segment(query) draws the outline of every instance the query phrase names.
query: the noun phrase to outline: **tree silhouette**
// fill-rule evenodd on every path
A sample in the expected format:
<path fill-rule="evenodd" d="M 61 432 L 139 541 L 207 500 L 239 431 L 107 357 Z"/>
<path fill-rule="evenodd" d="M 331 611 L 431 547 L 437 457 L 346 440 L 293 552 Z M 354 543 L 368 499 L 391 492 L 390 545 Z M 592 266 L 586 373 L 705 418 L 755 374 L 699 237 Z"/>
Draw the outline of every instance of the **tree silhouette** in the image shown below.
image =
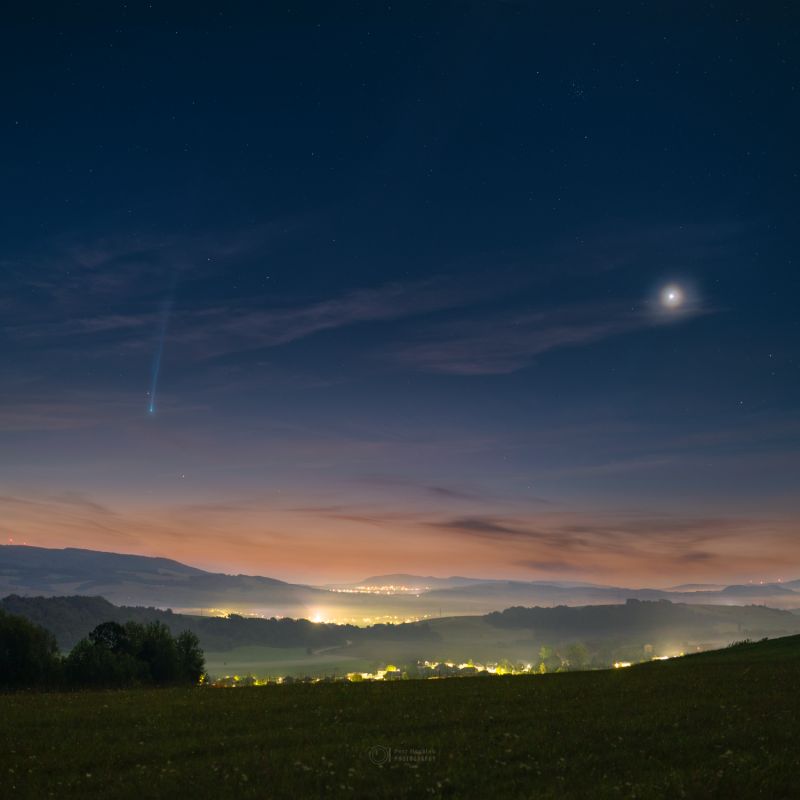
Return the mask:
<path fill-rule="evenodd" d="M 60 660 L 55 639 L 50 632 L 21 617 L 7 614 L 0 610 L 0 687 L 30 687 L 54 682 L 58 678 L 60 667 Z"/>

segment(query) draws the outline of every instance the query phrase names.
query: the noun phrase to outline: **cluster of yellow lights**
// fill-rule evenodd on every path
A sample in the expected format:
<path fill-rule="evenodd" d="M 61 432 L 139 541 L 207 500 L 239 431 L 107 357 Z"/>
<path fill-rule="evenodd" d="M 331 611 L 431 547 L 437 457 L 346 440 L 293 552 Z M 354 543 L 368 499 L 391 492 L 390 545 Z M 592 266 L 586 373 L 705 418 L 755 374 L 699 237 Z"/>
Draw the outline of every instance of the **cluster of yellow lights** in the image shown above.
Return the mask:
<path fill-rule="evenodd" d="M 261 614 L 257 614 L 249 611 L 245 611 L 237 609 L 215 608 L 210 608 L 206 609 L 200 609 L 202 615 L 214 617 L 227 617 L 232 614 L 234 614 L 250 618 L 263 619 L 268 618 Z"/>
<path fill-rule="evenodd" d="M 665 661 L 675 657 L 683 656 L 685 652 L 681 652 L 674 655 L 667 655 L 655 656 L 650 659 L 652 661 Z M 632 662 L 628 661 L 618 661 L 613 664 L 614 669 L 625 668 L 632 666 Z"/>
<path fill-rule="evenodd" d="M 364 585 L 347 588 L 336 588 L 329 590 L 338 593 L 369 594 L 387 595 L 406 594 L 414 594 L 418 597 L 420 593 L 430 590 L 429 586 L 417 586 L 395 585 L 392 584 L 388 585 Z"/>
<path fill-rule="evenodd" d="M 361 627 L 384 623 L 395 624 L 408 624 L 428 619 L 431 615 L 427 614 L 421 615 L 404 617 L 397 615 L 384 615 L 357 617 L 327 616 L 323 611 L 315 611 L 309 617 L 310 621 L 315 623 L 334 624 L 340 625 L 349 624 Z"/>
<path fill-rule="evenodd" d="M 536 670 L 532 663 L 524 663 L 521 669 L 513 666 L 505 666 L 495 663 L 478 663 L 471 661 L 459 663 L 451 661 L 423 661 L 420 665 L 434 671 L 441 667 L 461 670 L 472 669 L 494 675 L 518 675 L 534 673 L 542 669 Z M 401 678 L 404 673 L 395 665 L 389 664 L 383 669 L 379 669 L 374 672 L 350 672 L 343 676 L 350 681 L 389 681 Z M 263 686 L 272 683 L 282 684 L 286 680 L 281 676 L 272 681 L 265 679 L 259 679 L 251 675 L 243 677 L 239 675 L 228 675 L 214 681 L 211 685 L 222 687 L 233 687 L 243 685 Z M 683 656 L 684 652 L 673 655 L 652 656 L 651 661 L 664 661 L 679 656 Z M 634 666 L 632 661 L 618 661 L 613 664 L 614 670 Z M 318 677 L 311 679 L 311 683 L 322 683 L 326 679 Z M 427 676 L 428 679 L 434 679 L 438 676 Z"/>

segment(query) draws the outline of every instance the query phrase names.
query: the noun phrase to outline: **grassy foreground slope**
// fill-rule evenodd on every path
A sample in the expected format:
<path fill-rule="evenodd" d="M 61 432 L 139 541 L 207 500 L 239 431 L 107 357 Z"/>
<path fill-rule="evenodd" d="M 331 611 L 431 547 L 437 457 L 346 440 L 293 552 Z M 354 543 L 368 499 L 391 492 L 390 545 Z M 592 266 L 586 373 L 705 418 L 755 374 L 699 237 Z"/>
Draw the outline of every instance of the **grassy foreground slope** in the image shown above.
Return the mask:
<path fill-rule="evenodd" d="M 223 690 L 163 690 L 58 694 L 10 694 L 0 697 L 0 777 L 3 797 L 111 798 L 176 797 L 188 791 L 196 798 L 410 797 L 580 797 L 794 798 L 800 788 L 800 636 L 621 670 L 519 677 L 361 684 L 327 684 Z"/>

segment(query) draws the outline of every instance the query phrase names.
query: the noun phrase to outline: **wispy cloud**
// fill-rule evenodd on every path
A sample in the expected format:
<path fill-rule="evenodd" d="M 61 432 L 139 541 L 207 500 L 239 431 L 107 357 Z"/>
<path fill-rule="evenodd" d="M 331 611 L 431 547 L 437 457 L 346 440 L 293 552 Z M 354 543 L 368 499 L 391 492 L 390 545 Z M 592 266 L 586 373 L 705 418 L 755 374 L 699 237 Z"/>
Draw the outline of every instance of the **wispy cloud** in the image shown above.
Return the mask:
<path fill-rule="evenodd" d="M 288 344 L 320 333 L 361 324 L 406 319 L 467 305 L 475 301 L 477 292 L 473 287 L 456 290 L 442 279 L 432 279 L 408 283 L 390 283 L 371 288 L 352 289 L 332 298 L 276 305 L 273 298 L 267 296 L 228 305 L 187 305 L 178 298 L 170 323 L 169 347 L 197 359 L 207 359 L 238 352 L 256 351 Z M 98 314 L 76 309 L 60 318 L 32 324 L 24 319 L 6 327 L 6 333 L 17 339 L 45 348 L 60 349 L 79 342 L 84 352 L 128 349 L 150 350 L 158 316 L 157 307 L 149 307 L 144 310 Z"/>
<path fill-rule="evenodd" d="M 546 561 L 530 559 L 523 559 L 515 562 L 516 565 L 521 566 L 539 573 L 553 573 L 558 576 L 574 573 L 582 573 L 586 571 L 582 566 L 562 560 L 554 560 Z"/>
<path fill-rule="evenodd" d="M 584 304 L 500 315 L 476 320 L 464 320 L 431 326 L 416 341 L 397 347 L 393 357 L 402 364 L 424 371 L 456 375 L 487 375 L 512 373 L 530 365 L 536 357 L 555 349 L 589 344 L 622 334 L 647 328 L 665 322 L 647 310 L 609 304 Z M 683 320 L 703 312 L 699 306 L 682 315 Z"/>
<path fill-rule="evenodd" d="M 474 502 L 484 502 L 493 498 L 488 493 L 469 487 L 436 484 L 395 475 L 370 474 L 362 477 L 359 481 L 368 485 L 382 487 L 389 489 L 408 489 L 421 494 L 438 499 Z"/>
<path fill-rule="evenodd" d="M 391 349 L 388 361 L 422 371 L 456 375 L 510 374 L 529 365 L 539 355 L 559 348 L 581 346 L 665 322 L 641 307 L 635 310 L 624 304 L 591 304 L 542 307 L 523 300 L 538 282 L 553 280 L 568 267 L 574 272 L 628 268 L 645 248 L 668 251 L 676 239 L 701 256 L 729 246 L 718 230 L 657 230 L 635 240 L 609 239 L 607 249 L 619 257 L 606 265 L 594 252 L 603 252 L 602 237 L 587 238 L 584 249 L 575 245 L 561 252 L 553 247 L 536 271 L 520 267 L 493 269 L 492 280 L 474 264 L 465 276 L 457 270 L 428 279 L 346 289 L 335 296 L 279 296 L 265 290 L 252 296 L 210 294 L 202 290 L 208 280 L 216 282 L 229 266 L 266 257 L 273 242 L 298 226 L 278 222 L 224 236 L 128 236 L 50 245 L 49 249 L 1 263 L 13 286 L 28 286 L 32 296 L 4 319 L 5 334 L 38 350 L 61 351 L 77 345 L 84 356 L 149 351 L 164 292 L 177 275 L 179 288 L 170 325 L 169 349 L 195 361 L 277 347 L 322 333 L 361 324 L 408 320 L 402 340 Z M 498 296 L 510 299 L 512 308 L 500 313 L 491 309 Z M 452 319 L 453 313 L 470 306 L 469 317 Z M 684 319 L 704 311 L 697 306 L 684 315 Z M 180 285 L 195 287 L 181 296 Z M 445 311 L 448 319 L 428 318 Z"/>
<path fill-rule="evenodd" d="M 389 321 L 424 315 L 433 312 L 466 304 L 471 300 L 468 294 L 451 292 L 438 280 L 433 279 L 408 284 L 392 283 L 373 288 L 357 289 L 346 292 L 337 297 L 288 307 L 212 308 L 177 315 L 174 323 L 176 330 L 171 340 L 174 344 L 194 347 L 206 357 L 223 353 L 266 348 L 287 344 L 322 332 L 369 322 Z"/>
<path fill-rule="evenodd" d="M 32 387 L 24 398 L 8 397 L 0 399 L 0 432 L 45 431 L 55 431 L 78 430 L 117 422 L 122 418 L 141 415 L 141 397 L 128 394 L 105 392 L 101 398 L 91 394 L 71 392 L 59 401 L 44 398 L 42 390 Z"/>
<path fill-rule="evenodd" d="M 376 505 L 364 505 L 337 504 L 333 505 L 301 506 L 287 509 L 289 512 L 329 519 L 351 522 L 381 527 L 386 527 L 424 520 L 426 515 L 422 512 L 391 511 Z"/>
<path fill-rule="evenodd" d="M 500 547 L 512 557 L 511 563 L 544 572 L 569 572 L 593 575 L 615 572 L 637 574 L 647 573 L 654 564 L 679 576 L 682 570 L 728 570 L 730 574 L 750 570 L 755 562 L 779 566 L 781 560 L 770 556 L 769 552 L 785 552 L 787 546 L 794 547 L 794 521 L 790 518 L 773 518 L 614 513 L 607 512 L 595 514 L 572 512 L 559 514 L 541 515 L 533 519 L 491 516 L 454 517 L 423 523 L 441 532 L 448 532 L 463 542 L 474 540 Z"/>
<path fill-rule="evenodd" d="M 499 520 L 486 517 L 458 517 L 447 521 L 430 523 L 435 527 L 452 530 L 483 538 L 500 538 L 504 539 L 522 537 L 527 538 L 541 536 L 540 532 L 513 527 Z"/>

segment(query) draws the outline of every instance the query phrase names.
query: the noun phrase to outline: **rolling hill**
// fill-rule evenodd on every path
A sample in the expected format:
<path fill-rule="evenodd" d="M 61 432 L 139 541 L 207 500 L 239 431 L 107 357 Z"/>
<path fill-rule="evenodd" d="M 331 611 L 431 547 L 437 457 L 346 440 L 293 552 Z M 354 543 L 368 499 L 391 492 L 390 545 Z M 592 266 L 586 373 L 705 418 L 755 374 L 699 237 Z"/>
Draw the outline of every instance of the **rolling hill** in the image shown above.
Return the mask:
<path fill-rule="evenodd" d="M 363 624 L 378 618 L 397 620 L 456 615 L 480 615 L 514 606 L 577 606 L 625 603 L 628 599 L 657 600 L 707 605 L 762 604 L 784 609 L 800 608 L 800 582 L 736 585 L 719 588 L 662 589 L 617 587 L 565 581 L 505 581 L 455 576 L 442 578 L 397 573 L 370 577 L 358 583 L 336 588 L 301 585 L 261 576 L 209 572 L 169 559 L 93 551 L 74 548 L 54 549 L 3 544 L 0 548 L 0 595 L 15 594 L 24 596 L 97 595 L 119 605 L 169 608 L 200 613 L 201 609 L 223 609 L 260 615 L 317 618 Z M 352 591 L 353 586 L 414 586 L 418 591 L 385 594 Z"/>
<path fill-rule="evenodd" d="M 112 602 L 124 604 L 187 608 L 238 607 L 257 608 L 268 615 L 289 615 L 317 604 L 331 594 L 322 590 L 265 577 L 207 572 L 169 559 L 95 551 L 75 548 L 54 549 L 23 546 L 5 545 L 0 548 L 0 594 L 40 595 L 49 596 L 72 594 L 103 596 Z"/>

